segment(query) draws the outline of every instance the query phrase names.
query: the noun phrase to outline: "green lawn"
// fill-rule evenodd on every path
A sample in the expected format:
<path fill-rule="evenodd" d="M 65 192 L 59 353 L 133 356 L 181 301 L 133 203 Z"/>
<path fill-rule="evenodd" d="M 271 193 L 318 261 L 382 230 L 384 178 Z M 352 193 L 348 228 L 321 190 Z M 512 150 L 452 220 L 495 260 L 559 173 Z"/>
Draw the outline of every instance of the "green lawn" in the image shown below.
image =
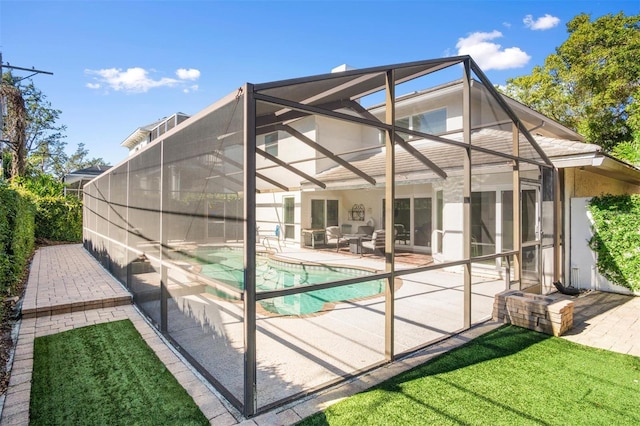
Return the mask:
<path fill-rule="evenodd" d="M 475 425 L 640 425 L 640 358 L 587 347 L 513 326 L 506 326 L 478 338 L 466 345 L 441 356 L 424 365 L 389 380 L 376 387 L 347 399 L 330 407 L 325 411 L 303 420 L 299 425 L 441 425 L 452 424 Z"/>
<path fill-rule="evenodd" d="M 34 339 L 34 362 L 30 406 L 31 425 L 208 425 L 207 420 L 190 397 L 145 342 L 129 319 L 86 327 Z"/>

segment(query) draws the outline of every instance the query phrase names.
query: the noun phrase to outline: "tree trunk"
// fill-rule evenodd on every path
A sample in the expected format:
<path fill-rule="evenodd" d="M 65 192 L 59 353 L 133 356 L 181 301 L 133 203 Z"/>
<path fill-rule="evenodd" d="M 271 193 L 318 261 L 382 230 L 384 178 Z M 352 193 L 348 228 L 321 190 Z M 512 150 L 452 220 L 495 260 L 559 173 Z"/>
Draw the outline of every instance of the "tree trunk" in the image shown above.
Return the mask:
<path fill-rule="evenodd" d="M 12 152 L 12 162 L 10 174 L 11 178 L 24 175 L 26 167 L 26 149 L 25 145 L 26 135 L 26 114 L 25 103 L 20 90 L 12 86 L 2 84 L 0 87 L 0 96 L 6 100 L 7 108 L 7 113 L 2 131 L 9 148 Z"/>

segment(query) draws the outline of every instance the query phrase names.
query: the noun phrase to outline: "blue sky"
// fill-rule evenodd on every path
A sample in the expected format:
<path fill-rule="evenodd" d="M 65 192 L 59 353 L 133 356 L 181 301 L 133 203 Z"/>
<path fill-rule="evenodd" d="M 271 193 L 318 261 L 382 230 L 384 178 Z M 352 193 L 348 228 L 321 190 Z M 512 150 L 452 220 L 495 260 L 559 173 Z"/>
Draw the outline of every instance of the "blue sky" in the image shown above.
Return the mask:
<path fill-rule="evenodd" d="M 35 83 L 47 96 L 53 107 L 62 110 L 60 123 L 67 126 L 67 152 L 72 153 L 79 143 L 85 143 L 91 157 L 102 157 L 107 163 L 116 164 L 126 158 L 128 151 L 119 144 L 137 128 L 179 111 L 194 114 L 247 82 L 258 83 L 325 73 L 343 63 L 359 68 L 465 54 L 470 54 L 494 84 L 503 84 L 507 78 L 528 74 L 567 39 L 566 22 L 579 13 L 590 13 L 593 18 L 622 11 L 627 15 L 640 14 L 640 0 L 574 0 L 342 1 L 192 1 L 0 0 L 0 48 L 4 64 L 52 71 L 54 76 L 42 75 L 33 77 Z"/>

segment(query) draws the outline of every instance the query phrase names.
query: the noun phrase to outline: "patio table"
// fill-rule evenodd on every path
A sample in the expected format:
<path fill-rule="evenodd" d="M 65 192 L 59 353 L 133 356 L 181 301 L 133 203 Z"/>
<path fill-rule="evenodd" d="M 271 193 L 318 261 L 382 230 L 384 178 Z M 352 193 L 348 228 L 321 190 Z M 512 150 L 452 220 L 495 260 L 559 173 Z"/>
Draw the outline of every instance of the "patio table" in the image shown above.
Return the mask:
<path fill-rule="evenodd" d="M 302 229 L 302 237 L 304 246 L 311 246 L 314 250 L 317 242 L 323 245 L 327 244 L 326 243 L 326 229 Z"/>
<path fill-rule="evenodd" d="M 343 237 L 348 240 L 349 244 L 350 252 L 354 254 L 361 254 L 362 250 L 361 243 L 364 240 L 371 239 L 367 234 L 344 234 Z"/>

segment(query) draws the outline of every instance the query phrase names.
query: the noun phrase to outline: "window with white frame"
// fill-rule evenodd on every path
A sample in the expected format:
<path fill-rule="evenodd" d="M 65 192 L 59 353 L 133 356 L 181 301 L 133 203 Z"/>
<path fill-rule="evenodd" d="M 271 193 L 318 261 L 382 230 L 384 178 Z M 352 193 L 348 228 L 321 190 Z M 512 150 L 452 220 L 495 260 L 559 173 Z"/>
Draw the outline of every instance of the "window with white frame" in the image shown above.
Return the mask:
<path fill-rule="evenodd" d="M 398 126 L 425 133 L 434 134 L 438 134 L 446 132 L 446 121 L 447 117 L 446 108 L 443 108 L 401 118 L 396 121 L 396 125 Z"/>

